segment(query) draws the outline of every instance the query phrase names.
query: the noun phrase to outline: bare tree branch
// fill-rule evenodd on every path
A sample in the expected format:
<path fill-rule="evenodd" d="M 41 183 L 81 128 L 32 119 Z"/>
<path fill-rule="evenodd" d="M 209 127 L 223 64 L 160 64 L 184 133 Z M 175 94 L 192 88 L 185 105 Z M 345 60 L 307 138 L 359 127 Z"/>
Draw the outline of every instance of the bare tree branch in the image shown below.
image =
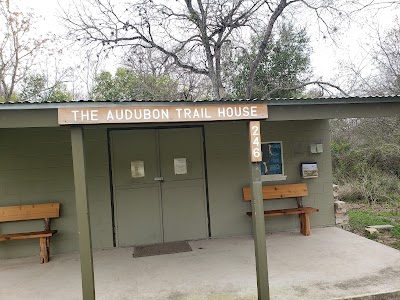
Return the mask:
<path fill-rule="evenodd" d="M 0 91 L 0 98 L 4 98 L 4 101 L 8 102 L 12 99 L 16 86 L 27 74 L 34 64 L 37 56 L 48 40 L 47 38 L 36 37 L 32 37 L 32 33 L 33 25 L 35 20 L 33 14 L 24 14 L 11 8 L 9 0 L 4 1 L 0 1 L 0 22 L 4 24 L 2 40 L 0 43 L 0 80 L 1 84 Z"/>
<path fill-rule="evenodd" d="M 112 51 L 119 48 L 149 48 L 156 50 L 180 68 L 195 74 L 204 75 L 209 78 L 212 86 L 214 98 L 219 99 L 224 95 L 224 85 L 222 72 L 224 61 L 224 48 L 232 44 L 237 48 L 249 48 L 251 32 L 262 38 L 257 53 L 250 65 L 246 91 L 246 97 L 251 98 L 254 78 L 262 56 L 270 42 L 275 25 L 288 9 L 288 7 L 303 7 L 315 13 L 315 17 L 323 24 L 321 29 L 332 35 L 335 31 L 325 19 L 326 15 L 341 15 L 340 3 L 347 1 L 305 0 L 239 0 L 235 1 L 221 0 L 176 0 L 173 4 L 162 0 L 133 0 L 127 3 L 118 3 L 111 0 L 88 0 L 79 5 L 75 3 L 72 8 L 73 12 L 63 10 L 62 17 L 69 31 L 69 37 L 83 45 L 95 47 L 100 51 Z"/>
<path fill-rule="evenodd" d="M 278 91 L 287 90 L 285 91 L 293 90 L 297 90 L 309 85 L 316 85 L 325 90 L 325 91 L 329 91 L 327 90 L 326 90 L 325 86 L 328 86 L 337 90 L 341 92 L 341 93 L 346 96 L 350 96 L 347 93 L 338 86 L 334 84 L 328 82 L 322 81 L 317 81 L 312 81 L 303 83 L 295 86 L 287 87 L 277 87 L 265 94 L 263 98 L 267 98 L 272 94 Z"/>

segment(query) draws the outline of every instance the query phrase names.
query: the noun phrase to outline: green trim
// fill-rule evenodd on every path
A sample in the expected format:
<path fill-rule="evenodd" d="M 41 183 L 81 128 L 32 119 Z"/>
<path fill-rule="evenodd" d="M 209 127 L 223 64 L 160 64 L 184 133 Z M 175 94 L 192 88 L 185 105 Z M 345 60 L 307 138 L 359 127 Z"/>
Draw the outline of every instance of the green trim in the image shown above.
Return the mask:
<path fill-rule="evenodd" d="M 79 235 L 80 258 L 82 281 L 82 286 L 83 300 L 95 300 L 94 274 L 93 267 L 93 261 L 91 235 L 90 224 L 90 217 L 88 199 L 87 195 L 86 174 L 83 129 L 82 127 L 71 127 L 71 137 L 72 153 L 74 177 L 77 219 Z"/>
<path fill-rule="evenodd" d="M 250 184 L 252 199 L 251 203 L 252 215 L 253 232 L 255 252 L 257 281 L 258 295 L 258 300 L 270 300 L 269 290 L 268 267 L 267 256 L 265 223 L 262 191 L 261 170 L 261 163 L 250 163 L 251 177 L 251 182 Z"/>

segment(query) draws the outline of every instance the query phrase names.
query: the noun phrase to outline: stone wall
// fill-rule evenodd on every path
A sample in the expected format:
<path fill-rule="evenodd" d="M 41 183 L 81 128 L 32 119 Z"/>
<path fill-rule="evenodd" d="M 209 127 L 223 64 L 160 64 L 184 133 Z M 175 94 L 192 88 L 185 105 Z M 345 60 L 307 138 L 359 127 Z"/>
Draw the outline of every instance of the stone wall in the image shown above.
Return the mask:
<path fill-rule="evenodd" d="M 349 217 L 348 215 L 346 202 L 342 201 L 339 200 L 339 186 L 334 184 L 333 187 L 334 202 L 335 216 L 335 222 L 336 226 L 343 229 L 348 230 L 349 226 Z"/>

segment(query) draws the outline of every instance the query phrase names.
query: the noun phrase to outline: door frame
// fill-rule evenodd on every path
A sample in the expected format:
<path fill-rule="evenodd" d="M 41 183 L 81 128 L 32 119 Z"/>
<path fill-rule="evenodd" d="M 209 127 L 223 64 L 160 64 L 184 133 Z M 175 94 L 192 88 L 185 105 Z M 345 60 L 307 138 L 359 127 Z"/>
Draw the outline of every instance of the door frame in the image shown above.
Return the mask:
<path fill-rule="evenodd" d="M 205 194 L 206 225 L 207 234 L 210 239 L 211 235 L 210 211 L 209 196 L 208 179 L 207 164 L 206 141 L 205 136 L 205 132 L 204 125 L 184 125 L 182 126 L 161 126 L 125 127 L 117 127 L 107 128 L 107 142 L 109 174 L 110 194 L 110 199 L 112 223 L 113 247 L 118 247 L 117 233 L 116 220 L 115 197 L 114 184 L 114 177 L 112 161 L 112 153 L 111 132 L 114 131 L 142 130 L 162 130 L 175 129 L 196 128 L 201 128 L 202 148 L 202 168 L 204 176 L 203 181 L 204 190 Z M 157 143 L 157 152 L 159 152 L 159 146 Z"/>

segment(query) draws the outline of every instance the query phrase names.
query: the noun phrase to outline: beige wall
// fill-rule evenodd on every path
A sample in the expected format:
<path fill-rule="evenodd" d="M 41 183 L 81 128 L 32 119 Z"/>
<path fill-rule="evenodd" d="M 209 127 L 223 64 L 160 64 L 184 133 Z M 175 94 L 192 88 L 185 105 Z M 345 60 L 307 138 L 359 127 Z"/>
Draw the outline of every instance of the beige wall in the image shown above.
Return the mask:
<path fill-rule="evenodd" d="M 61 217 L 53 221 L 52 227 L 60 232 L 52 238 L 52 250 L 53 254 L 78 250 L 78 245 L 74 193 L 70 136 L 68 128 L 22 128 L 20 129 L 0 129 L 0 206 L 38 203 L 57 202 L 61 203 Z M 211 220 L 211 232 L 213 236 L 221 236 L 251 233 L 251 219 L 244 213 L 250 208 L 249 203 L 242 201 L 241 188 L 249 184 L 248 143 L 247 126 L 243 121 L 234 123 L 209 123 L 205 125 L 208 182 Z M 282 184 L 296 182 L 308 182 L 310 195 L 305 200 L 305 204 L 319 208 L 321 212 L 311 215 L 311 226 L 325 226 L 334 224 L 330 154 L 330 140 L 328 120 L 308 121 L 266 122 L 262 124 L 262 140 L 283 141 L 285 168 L 288 179 L 282 182 L 276 182 L 272 184 Z M 88 189 L 91 217 L 93 247 L 98 248 L 112 247 L 112 227 L 107 137 L 107 129 L 103 127 L 88 127 L 85 131 L 85 139 L 88 179 Z M 0 242 L 0 258 L 19 257 L 39 254 L 39 242 L 34 240 Z M 43 224 L 39 221 L 31 221 L 0 223 L 0 233 L 42 230 Z M 266 227 L 268 231 L 298 229 L 298 220 L 296 216 L 268 218 Z M 321 176 L 317 179 L 302 180 L 299 174 L 299 165 L 301 161 L 318 161 Z M 321 141 L 324 145 L 324 154 L 308 154 L 308 144 Z M 291 206 L 295 204 L 294 200 L 270 201 L 266 204 L 269 208 Z"/>

